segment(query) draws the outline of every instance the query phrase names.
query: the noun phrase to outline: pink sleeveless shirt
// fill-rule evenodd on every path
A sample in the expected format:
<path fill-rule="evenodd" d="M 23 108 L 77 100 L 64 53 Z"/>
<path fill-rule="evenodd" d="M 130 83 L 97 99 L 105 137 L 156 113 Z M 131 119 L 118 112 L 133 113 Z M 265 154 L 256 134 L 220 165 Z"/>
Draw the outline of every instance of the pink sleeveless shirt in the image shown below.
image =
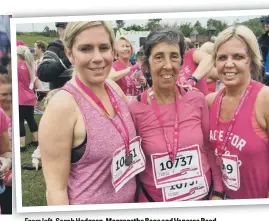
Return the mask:
<path fill-rule="evenodd" d="M 263 85 L 255 81 L 252 89 L 247 99 L 244 103 L 234 125 L 234 128 L 228 141 L 227 148 L 231 155 L 236 155 L 242 163 L 239 168 L 240 178 L 240 186 L 238 190 L 234 191 L 227 188 L 224 183 L 223 186 L 228 198 L 233 199 L 267 198 L 269 186 L 269 145 L 268 140 L 262 139 L 260 137 L 255 131 L 253 127 L 252 117 L 256 98 Z M 223 141 L 225 135 L 228 128 L 229 122 L 217 119 L 217 102 L 221 94 L 222 89 L 217 95 L 211 106 L 210 113 L 210 138 L 213 150 L 216 149 L 217 141 Z M 216 128 L 216 121 L 219 120 L 219 128 Z"/>
<path fill-rule="evenodd" d="M 193 59 L 193 55 L 196 49 L 194 48 L 189 50 L 184 54 L 183 65 L 180 70 L 178 78 L 178 80 L 177 80 L 179 84 L 186 84 L 188 80 L 188 79 L 195 71 L 197 67 L 197 65 L 194 61 Z M 204 76 L 203 78 L 199 80 L 195 87 L 201 92 L 205 95 L 209 94 L 208 93 L 208 91 L 206 79 Z"/>
<path fill-rule="evenodd" d="M 201 92 L 192 91 L 188 91 L 180 101 L 179 107 L 177 107 L 179 119 L 179 141 L 178 145 L 179 149 L 195 144 L 199 144 L 201 153 L 202 168 L 207 179 L 208 184 L 210 187 L 211 179 L 210 166 L 212 169 L 214 184 L 214 189 L 217 191 L 222 191 L 221 177 L 220 172 L 216 165 L 214 153 L 208 145 L 209 127 L 209 114 L 207 105 L 204 97 Z M 152 106 L 143 101 L 146 92 L 141 93 L 141 102 L 134 100 L 129 103 L 129 108 L 133 118 L 138 133 L 142 140 L 142 146 L 146 159 L 146 169 L 139 175 L 144 186 L 148 193 L 155 201 L 159 202 L 163 201 L 162 196 L 162 190 L 155 187 L 153 173 L 151 158 L 151 154 L 158 153 L 163 153 L 167 152 L 166 144 L 163 132 L 159 122 L 154 113 Z M 159 105 L 161 116 L 163 120 L 164 127 L 167 132 L 168 140 L 173 141 L 174 124 L 176 111 L 175 103 L 171 103 L 173 104 Z M 138 200 L 141 202 L 147 201 L 141 192 Z"/>
<path fill-rule="evenodd" d="M 136 88 L 135 84 L 135 80 L 134 77 L 133 72 L 129 72 L 128 75 L 125 76 L 120 79 L 121 80 L 116 81 L 116 82 L 120 87 L 125 94 L 125 95 L 130 96 L 137 96 L 140 94 L 140 90 Z M 128 68 L 124 66 L 123 63 L 118 60 L 119 61 L 115 61 L 112 66 L 116 71 L 120 71 L 125 69 Z"/>
<path fill-rule="evenodd" d="M 18 61 L 18 89 L 19 105 L 32 106 L 34 106 L 36 103 L 36 99 L 37 101 L 35 94 L 33 90 L 29 89 L 30 82 L 30 78 L 28 69 L 25 62 L 23 61 Z"/>
<path fill-rule="evenodd" d="M 68 187 L 69 204 L 99 204 L 122 203 L 129 203 L 134 202 L 134 198 L 136 186 L 135 178 L 129 180 L 116 194 L 112 182 L 111 168 L 113 152 L 124 145 L 123 139 L 109 119 L 102 114 L 94 107 L 91 104 L 83 94 L 69 82 L 62 88 L 69 92 L 75 99 L 82 114 L 87 134 L 87 140 L 85 152 L 79 161 L 71 164 Z M 128 128 L 130 139 L 132 139 L 136 134 L 133 122 L 126 103 L 114 90 L 113 88 L 109 86 L 119 105 L 123 118 L 123 120 Z M 121 127 L 124 132 L 124 130 L 118 114 L 114 119 Z"/>

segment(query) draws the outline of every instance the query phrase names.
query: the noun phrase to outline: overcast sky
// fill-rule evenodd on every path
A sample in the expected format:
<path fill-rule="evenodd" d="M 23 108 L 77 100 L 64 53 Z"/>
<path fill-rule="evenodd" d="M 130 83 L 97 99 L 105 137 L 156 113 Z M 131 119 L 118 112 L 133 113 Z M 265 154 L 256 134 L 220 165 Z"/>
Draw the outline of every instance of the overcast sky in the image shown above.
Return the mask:
<path fill-rule="evenodd" d="M 17 24 L 17 31 L 24 32 L 33 32 L 33 31 L 37 32 L 41 32 L 44 30 L 45 26 L 48 26 L 52 31 L 52 29 L 56 29 L 54 23 L 32 23 L 30 24 Z M 167 23 L 172 25 L 176 22 L 179 24 L 183 23 L 190 22 L 193 24 L 197 21 L 199 21 L 205 28 L 208 19 L 212 18 L 213 17 L 210 17 L 206 18 L 190 18 L 186 19 L 182 18 L 176 19 L 163 19 L 160 23 L 165 24 Z M 251 15 L 252 16 L 240 16 L 236 17 L 232 16 L 226 17 L 214 17 L 214 19 L 225 21 L 228 25 L 232 25 L 237 19 L 240 23 L 241 22 L 254 18 L 260 17 L 260 15 L 255 16 Z M 133 24 L 140 25 L 145 25 L 147 22 L 147 20 L 125 20 L 125 27 L 127 27 Z M 115 26 L 116 26 L 115 20 L 111 23 Z"/>

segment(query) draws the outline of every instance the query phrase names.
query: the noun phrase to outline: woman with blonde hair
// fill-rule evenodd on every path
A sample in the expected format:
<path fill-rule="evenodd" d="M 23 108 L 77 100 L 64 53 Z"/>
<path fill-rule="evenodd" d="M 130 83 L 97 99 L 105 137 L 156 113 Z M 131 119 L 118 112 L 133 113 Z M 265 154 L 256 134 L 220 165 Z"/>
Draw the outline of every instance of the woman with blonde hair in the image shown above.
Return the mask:
<path fill-rule="evenodd" d="M 135 128 L 128 109 L 126 97 L 117 84 L 107 78 L 111 68 L 113 59 L 114 32 L 104 21 L 91 21 L 89 22 L 74 22 L 68 24 L 65 32 L 64 43 L 67 56 L 74 67 L 73 78 L 51 98 L 41 120 L 39 133 L 42 164 L 46 184 L 48 205 L 89 204 L 118 203 L 127 203 L 134 202 L 134 198 L 136 186 L 134 175 L 143 170 L 144 160 L 141 154 L 140 138 L 136 136 Z"/>
<path fill-rule="evenodd" d="M 131 64 L 130 59 L 132 55 L 134 52 L 133 47 L 131 43 L 127 38 L 123 37 L 120 38 L 120 39 L 116 41 L 115 46 L 115 56 L 117 60 L 113 63 L 111 71 L 108 77 L 117 83 L 121 88 L 125 94 L 126 95 L 130 98 L 134 98 L 142 92 L 147 86 L 147 82 L 141 70 L 141 64 L 138 62 L 134 65 Z"/>
<path fill-rule="evenodd" d="M 220 33 L 217 38 L 214 46 L 213 57 L 220 81 L 226 86 L 217 93 L 213 93 L 207 96 L 207 100 L 210 108 L 210 136 L 211 144 L 217 158 L 217 163 L 222 171 L 222 178 L 224 190 L 228 199 L 239 199 L 268 198 L 269 184 L 269 144 L 268 140 L 269 132 L 269 88 L 260 83 L 255 80 L 260 74 L 262 66 L 261 63 L 261 56 L 258 43 L 255 34 L 248 28 L 239 24 L 239 26 L 231 26 Z"/>
<path fill-rule="evenodd" d="M 38 129 L 37 124 L 34 118 L 34 107 L 36 103 L 36 97 L 34 91 L 33 92 L 34 86 L 34 82 L 35 78 L 34 75 L 35 65 L 33 57 L 28 47 L 27 46 L 19 45 L 17 48 L 17 63 L 18 83 L 19 105 L 19 112 L 20 134 L 20 143 L 21 151 L 26 151 L 26 147 L 25 140 L 26 134 L 24 124 L 25 120 L 29 127 L 30 131 L 32 135 L 31 141 L 29 145 L 32 146 L 38 146 L 38 140 L 37 133 Z"/>

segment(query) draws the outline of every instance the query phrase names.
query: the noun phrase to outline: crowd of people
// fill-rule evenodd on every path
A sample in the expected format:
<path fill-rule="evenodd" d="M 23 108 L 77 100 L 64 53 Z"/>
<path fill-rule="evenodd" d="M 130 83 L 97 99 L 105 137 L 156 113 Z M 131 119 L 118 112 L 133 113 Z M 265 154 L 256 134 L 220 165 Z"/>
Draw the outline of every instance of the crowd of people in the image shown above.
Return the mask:
<path fill-rule="evenodd" d="M 11 69 L 10 46 L 9 20 L 9 16 L 2 15 L 0 18 L 0 214 L 12 214 L 12 92 Z"/>
<path fill-rule="evenodd" d="M 215 200 L 269 198 L 269 89 L 266 85 L 268 73 L 266 60 L 269 55 L 264 35 L 258 40 L 250 29 L 242 25 L 234 25 L 220 32 L 213 42 L 206 42 L 198 49 L 178 30 L 171 28 L 157 28 L 151 31 L 144 44 L 136 55 L 136 64 L 131 63 L 130 59 L 134 52 L 131 42 L 123 36 L 116 40 L 112 28 L 104 21 L 56 23 L 60 39 L 49 44 L 45 51 L 43 42 L 37 41 L 34 48 L 40 59 L 36 63 L 29 49 L 23 42 L 17 43 L 19 100 L 21 151 L 26 151 L 24 121 L 26 121 L 32 134 L 30 145 L 37 147 L 33 155 L 32 165 L 24 168 L 40 169 L 41 162 L 46 186 L 47 205 L 60 205 L 147 202 L 164 202 L 194 200 Z M 41 92 L 44 112 L 38 127 L 34 117 L 34 110 L 37 100 L 35 91 Z M 263 20 L 267 38 L 269 29 L 269 16 Z M 47 85 L 42 88 L 40 81 Z"/>

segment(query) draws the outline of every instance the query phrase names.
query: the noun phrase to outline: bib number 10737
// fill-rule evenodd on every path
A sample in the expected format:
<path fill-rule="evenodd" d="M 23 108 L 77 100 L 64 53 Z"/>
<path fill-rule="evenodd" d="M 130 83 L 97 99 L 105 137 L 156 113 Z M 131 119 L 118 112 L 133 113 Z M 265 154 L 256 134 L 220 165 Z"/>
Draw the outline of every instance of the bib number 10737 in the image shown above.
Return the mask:
<path fill-rule="evenodd" d="M 159 188 L 171 186 L 180 182 L 181 181 L 186 181 L 191 179 L 196 178 L 202 177 L 203 174 L 202 169 L 201 158 L 198 144 L 189 147 L 180 149 L 177 153 L 176 157 L 174 162 L 172 162 L 168 154 L 169 153 L 160 153 L 151 155 L 153 171 L 154 179 L 156 187 Z"/>

